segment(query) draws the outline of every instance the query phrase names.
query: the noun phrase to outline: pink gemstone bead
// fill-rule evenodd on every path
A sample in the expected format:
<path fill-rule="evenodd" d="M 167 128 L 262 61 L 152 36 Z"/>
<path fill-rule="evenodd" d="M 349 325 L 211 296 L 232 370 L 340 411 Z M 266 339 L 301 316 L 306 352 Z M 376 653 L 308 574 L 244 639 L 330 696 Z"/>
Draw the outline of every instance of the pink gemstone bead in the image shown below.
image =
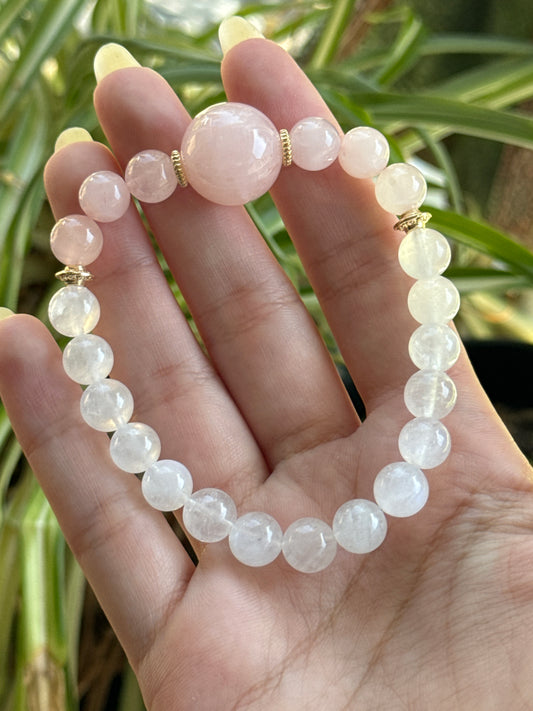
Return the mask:
<path fill-rule="evenodd" d="M 89 265 L 99 256 L 103 246 L 103 236 L 100 227 L 91 219 L 84 215 L 72 215 L 61 218 L 53 227 L 50 238 L 51 249 L 56 258 L 65 265 Z"/>
<path fill-rule="evenodd" d="M 290 134 L 294 163 L 301 168 L 311 171 L 316 171 L 325 169 L 337 158 L 341 143 L 341 139 L 335 127 L 328 120 L 318 117 L 308 117 L 300 121 L 291 129 Z"/>
<path fill-rule="evenodd" d="M 282 163 L 282 152 L 279 134 L 273 123 L 261 112 L 250 106 L 238 103 L 220 103 L 212 106 L 197 115 L 189 125 L 184 135 L 181 150 L 184 171 L 191 186 L 204 197 L 213 202 L 225 205 L 240 205 L 257 198 L 269 190 L 278 176 Z"/>
<path fill-rule="evenodd" d="M 125 182 L 132 195 L 141 201 L 149 203 L 156 203 L 166 200 L 176 189 L 178 182 L 170 156 L 160 151 L 152 149 L 143 151 L 135 155 L 128 163 L 125 173 Z"/>
<path fill-rule="evenodd" d="M 125 182 L 119 175 L 111 171 L 99 171 L 88 176 L 82 184 L 79 193 L 79 201 L 83 210 L 89 217 L 100 222 L 111 222 L 120 218 L 126 211 L 130 203 L 130 194 Z"/>
<path fill-rule="evenodd" d="M 350 175 L 357 178 L 371 178 L 376 176 L 387 166 L 390 154 L 389 146 L 385 137 L 378 131 L 371 127 L 360 126 L 348 131 L 342 140 L 342 144 L 339 154 L 339 162 L 344 170 Z"/>

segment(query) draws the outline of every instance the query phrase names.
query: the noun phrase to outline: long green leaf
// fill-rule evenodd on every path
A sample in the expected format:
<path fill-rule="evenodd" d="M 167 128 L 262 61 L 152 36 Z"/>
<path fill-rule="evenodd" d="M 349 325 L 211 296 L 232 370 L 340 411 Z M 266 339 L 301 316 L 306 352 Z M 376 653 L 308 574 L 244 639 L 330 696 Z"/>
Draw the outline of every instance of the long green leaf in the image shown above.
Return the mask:
<path fill-rule="evenodd" d="M 407 71 L 416 61 L 426 33 L 424 26 L 420 19 L 410 12 L 403 24 L 396 40 L 390 49 L 386 59 L 379 71 L 376 78 L 379 85 L 384 87 L 389 85 L 401 75 Z"/>
<path fill-rule="evenodd" d="M 335 0 L 332 5 L 326 24 L 309 65 L 310 68 L 319 68 L 329 65 L 337 50 L 343 33 L 357 4 L 358 0 Z"/>

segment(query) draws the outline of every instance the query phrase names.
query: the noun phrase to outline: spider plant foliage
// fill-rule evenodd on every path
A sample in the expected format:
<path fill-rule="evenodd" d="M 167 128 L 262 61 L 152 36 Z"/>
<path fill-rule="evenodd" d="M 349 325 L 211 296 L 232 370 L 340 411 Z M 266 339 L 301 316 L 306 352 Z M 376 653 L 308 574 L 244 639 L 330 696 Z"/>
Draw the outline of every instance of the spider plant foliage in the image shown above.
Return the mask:
<path fill-rule="evenodd" d="M 436 33 L 410 2 L 395 3 L 390 0 L 295 0 L 290 2 L 243 3 L 240 13 L 293 54 L 318 87 L 345 130 L 365 122 L 387 134 L 395 160 L 418 161 L 429 177 L 427 208 L 434 214 L 432 225 L 452 239 L 454 258 L 449 273 L 463 292 L 469 316 L 458 322 L 465 332 L 476 333 L 477 324 L 486 324 L 486 311 L 510 300 L 519 317 L 510 320 L 510 335 L 533 342 L 533 320 L 522 304 L 533 283 L 533 255 L 527 245 L 527 228 L 519 238 L 494 219 L 498 191 L 493 178 L 516 179 L 505 172 L 501 155 L 524 153 L 529 163 L 533 140 L 533 118 L 526 108 L 533 95 L 533 44 L 501 33 Z M 191 30 L 186 18 L 171 18 L 167 11 L 140 0 L 0 0 L 0 305 L 46 318 L 46 304 L 55 287 L 51 278 L 56 266 L 48 251 L 48 234 L 54 222 L 42 188 L 42 170 L 59 132 L 72 125 L 83 126 L 103 141 L 92 106 L 92 60 L 97 47 L 109 40 L 125 44 L 142 64 L 155 68 L 167 78 L 193 114 L 224 97 L 219 74 L 220 52 L 216 40 L 216 18 Z M 94 685 L 79 682 L 92 676 L 85 662 L 79 665 L 83 635 L 84 578 L 65 545 L 54 516 L 22 456 L 4 410 L 0 408 L 0 707 L 6 711 L 103 711 L 107 708 L 137 710 L 144 708 L 131 671 L 117 667 L 119 697 L 107 698 L 112 679 L 96 673 Z M 335 356 L 335 344 L 283 224 L 268 195 L 247 207 L 265 240 L 298 289 Z M 179 289 L 168 274 L 169 283 L 186 311 Z M 472 180 L 472 167 L 480 163 L 477 179 Z M 524 0 L 522 12 L 532 14 Z"/>

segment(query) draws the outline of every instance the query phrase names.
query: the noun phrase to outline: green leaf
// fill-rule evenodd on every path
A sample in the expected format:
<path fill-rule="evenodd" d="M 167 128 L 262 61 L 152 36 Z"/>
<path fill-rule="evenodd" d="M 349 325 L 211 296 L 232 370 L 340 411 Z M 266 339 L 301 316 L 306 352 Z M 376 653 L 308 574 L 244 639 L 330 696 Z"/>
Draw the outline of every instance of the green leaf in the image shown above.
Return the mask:
<path fill-rule="evenodd" d="M 320 38 L 312 58 L 309 64 L 309 68 L 320 68 L 328 65 L 336 54 L 342 36 L 350 19 L 358 0 L 335 0 L 332 5 L 325 27 L 320 36 Z"/>
<path fill-rule="evenodd" d="M 529 288 L 532 282 L 525 276 L 514 274 L 509 271 L 494 269 L 467 267 L 454 267 L 448 269 L 445 274 L 446 277 L 452 280 L 462 294 L 481 291 L 491 291 L 504 292 L 509 290 Z"/>
<path fill-rule="evenodd" d="M 416 61 L 426 33 L 423 24 L 420 19 L 410 12 L 404 22 L 396 40 L 387 55 L 386 60 L 379 71 L 376 78 L 379 85 L 384 86 L 388 86 L 402 74 L 406 72 Z"/>

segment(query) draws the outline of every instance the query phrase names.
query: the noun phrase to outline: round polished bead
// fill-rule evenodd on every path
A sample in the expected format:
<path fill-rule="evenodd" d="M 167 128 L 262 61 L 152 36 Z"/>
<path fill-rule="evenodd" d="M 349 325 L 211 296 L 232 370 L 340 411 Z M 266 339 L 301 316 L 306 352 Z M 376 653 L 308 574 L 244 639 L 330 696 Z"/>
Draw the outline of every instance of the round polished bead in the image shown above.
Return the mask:
<path fill-rule="evenodd" d="M 237 518 L 236 506 L 231 497 L 224 491 L 214 488 L 206 488 L 195 492 L 185 503 L 183 511 L 183 519 L 185 527 L 190 534 L 199 541 L 210 543 L 220 541 L 228 535 Z"/>
<path fill-rule="evenodd" d="M 458 335 L 452 328 L 444 324 L 428 323 L 418 327 L 411 336 L 409 343 L 409 355 L 414 364 L 421 369 L 432 369 L 446 371 L 454 365 L 460 355 L 460 343 Z"/>
<path fill-rule="evenodd" d="M 337 158 L 341 143 L 341 139 L 335 127 L 328 120 L 318 117 L 309 117 L 301 120 L 290 130 L 290 138 L 294 163 L 301 168 L 310 171 L 318 171 L 326 168 Z"/>
<path fill-rule="evenodd" d="M 151 149 L 136 154 L 128 163 L 125 173 L 125 182 L 131 194 L 141 201 L 149 203 L 156 203 L 166 200 L 176 189 L 178 182 L 170 156 L 159 150 Z"/>
<path fill-rule="evenodd" d="M 354 499 L 346 502 L 338 509 L 334 517 L 332 529 L 338 543 L 345 549 L 353 553 L 363 554 L 371 552 L 381 545 L 387 533 L 387 522 L 382 510 L 373 502 L 362 499 Z"/>
<path fill-rule="evenodd" d="M 241 562 L 247 565 L 255 567 L 266 565 L 272 562 L 280 554 L 283 535 L 281 528 L 273 517 L 263 512 L 250 512 L 237 519 L 229 534 L 229 546 L 234 556 Z"/>
<path fill-rule="evenodd" d="M 132 394 L 124 384 L 116 380 L 106 379 L 88 386 L 81 396 L 80 408 L 83 419 L 94 429 L 106 432 L 111 432 L 126 424 L 132 416 L 134 406 Z"/>
<path fill-rule="evenodd" d="M 99 226 L 91 219 L 85 215 L 70 215 L 60 219 L 54 226 L 51 232 L 50 241 L 51 250 L 56 258 L 65 265 L 89 265 L 100 255 L 103 245 L 103 235 Z"/>
<path fill-rule="evenodd" d="M 339 163 L 346 173 L 357 178 L 371 178 L 377 176 L 387 166 L 390 154 L 389 145 L 385 136 L 372 127 L 361 126 L 352 129 L 346 133 L 342 140 L 341 148 L 339 154 Z"/>
<path fill-rule="evenodd" d="M 437 419 L 441 419 L 450 413 L 455 405 L 457 397 L 457 392 L 454 382 L 445 372 L 434 370 L 420 370 L 411 376 L 405 385 L 404 398 L 407 409 L 416 417 L 421 417 Z"/>
<path fill-rule="evenodd" d="M 156 432 L 146 424 L 135 422 L 131 422 L 122 426 L 113 434 L 110 444 L 110 452 L 113 462 L 122 470 L 131 473 L 140 473 L 147 470 L 159 457 L 161 449 L 160 441 Z"/>
<path fill-rule="evenodd" d="M 376 200 L 384 210 L 395 215 L 401 215 L 411 210 L 416 209 L 421 206 L 425 199 L 427 191 L 427 186 L 423 175 L 416 167 L 405 163 L 396 163 L 390 165 L 381 172 L 375 183 Z"/>
<path fill-rule="evenodd" d="M 441 276 L 431 279 L 418 280 L 411 288 L 408 295 L 408 309 L 412 316 L 421 324 L 430 323 L 438 323 L 445 324 L 454 318 L 460 307 L 460 295 L 452 281 Z"/>
<path fill-rule="evenodd" d="M 123 216 L 130 204 L 130 194 L 126 184 L 122 177 L 111 171 L 99 171 L 88 176 L 81 185 L 79 192 L 79 199 L 80 205 L 85 213 L 94 220 L 101 222 L 112 222 Z"/>
<path fill-rule="evenodd" d="M 161 511 L 175 511 L 184 505 L 192 493 L 193 485 L 192 477 L 189 471 L 182 463 L 172 460 L 159 460 L 150 466 L 144 473 L 141 486 L 144 497 L 149 504 L 154 508 Z"/>
<path fill-rule="evenodd" d="M 324 522 L 318 518 L 307 517 L 298 520 L 291 524 L 284 534 L 282 544 L 283 555 L 291 566 L 300 572 L 311 573 L 318 572 L 326 568 L 334 559 L 336 552 L 337 544 L 331 528 Z"/>
<path fill-rule="evenodd" d="M 450 453 L 451 445 L 451 439 L 447 428 L 439 421 L 435 419 L 418 417 L 407 423 L 400 432 L 398 442 L 401 455 L 408 462 L 424 469 L 434 468 L 444 462 Z"/>
<path fill-rule="evenodd" d="M 212 202 L 227 205 L 241 205 L 260 196 L 269 190 L 278 176 L 282 163 L 282 151 L 279 133 L 270 119 L 253 107 L 238 103 L 219 103 L 206 109 L 196 116 L 185 131 L 181 148 L 182 162 L 188 181 L 197 192 Z"/>
<path fill-rule="evenodd" d="M 379 507 L 387 514 L 397 517 L 407 517 L 415 514 L 421 510 L 426 503 L 429 495 L 429 488 L 427 480 L 423 472 L 416 466 L 407 462 L 397 462 L 385 466 L 377 475 L 374 484 L 374 497 Z"/>
<path fill-rule="evenodd" d="M 114 360 L 113 352 L 110 345 L 102 338 L 93 334 L 83 334 L 74 338 L 68 343 L 63 352 L 63 366 L 68 376 L 77 383 L 84 384 L 90 384 L 102 380 L 108 376 L 113 366 Z"/>
<path fill-rule="evenodd" d="M 69 285 L 58 290 L 50 300 L 48 311 L 49 320 L 53 327 L 60 333 L 66 336 L 72 337 L 88 333 L 97 325 L 100 315 L 100 305 L 94 294 L 85 287 L 81 286 Z"/>
<path fill-rule="evenodd" d="M 451 257 L 451 250 L 448 242 L 442 234 L 435 230 L 427 228 L 416 228 L 408 233 L 400 243 L 398 255 L 401 267 L 408 275 L 415 279 L 424 279 L 433 278 L 443 273 L 450 263 Z"/>

